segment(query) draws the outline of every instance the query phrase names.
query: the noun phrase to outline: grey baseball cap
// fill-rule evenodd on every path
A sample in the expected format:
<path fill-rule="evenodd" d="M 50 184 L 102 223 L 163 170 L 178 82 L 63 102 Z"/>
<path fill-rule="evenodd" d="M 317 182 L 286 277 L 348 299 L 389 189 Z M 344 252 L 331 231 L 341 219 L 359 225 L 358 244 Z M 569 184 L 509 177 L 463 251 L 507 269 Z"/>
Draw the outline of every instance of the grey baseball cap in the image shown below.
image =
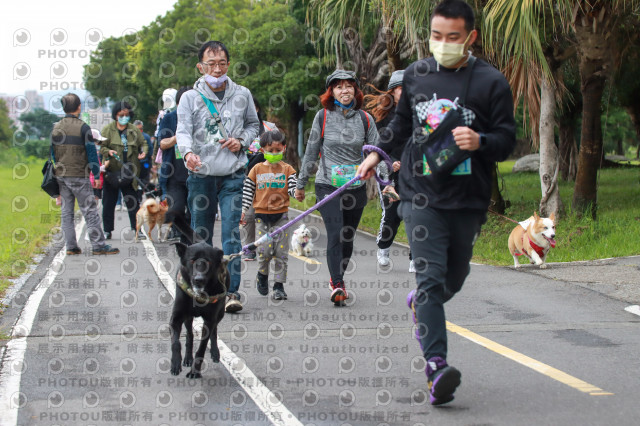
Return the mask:
<path fill-rule="evenodd" d="M 404 70 L 398 70 L 393 72 L 391 76 L 389 81 L 387 90 L 391 90 L 396 87 L 402 85 L 403 78 L 404 74 Z"/>
<path fill-rule="evenodd" d="M 358 86 L 360 86 L 358 80 L 354 71 L 349 71 L 345 70 L 337 69 L 328 76 L 326 80 L 326 88 L 328 89 L 332 82 L 336 80 L 351 80 L 355 81 Z"/>

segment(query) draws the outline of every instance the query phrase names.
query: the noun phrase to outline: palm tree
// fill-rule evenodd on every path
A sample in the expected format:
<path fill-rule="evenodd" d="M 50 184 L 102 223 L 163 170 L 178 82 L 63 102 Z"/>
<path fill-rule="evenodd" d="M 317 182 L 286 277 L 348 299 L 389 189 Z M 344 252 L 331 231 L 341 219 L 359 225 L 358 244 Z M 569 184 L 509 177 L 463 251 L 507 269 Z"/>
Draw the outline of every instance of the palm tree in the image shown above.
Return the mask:
<path fill-rule="evenodd" d="M 317 37 L 323 41 L 325 61 L 341 68 L 345 67 L 357 71 L 361 79 L 376 86 L 380 86 L 393 70 L 402 68 L 402 62 L 411 55 L 411 50 L 402 35 L 402 28 L 398 26 L 401 0 L 306 0 L 307 24 L 318 29 Z"/>
<path fill-rule="evenodd" d="M 558 25 L 552 27 L 556 29 L 551 35 L 561 34 L 570 28 L 573 38 L 579 64 L 583 103 L 582 114 L 581 142 L 577 175 L 572 206 L 579 213 L 590 211 L 592 217 L 596 219 L 597 197 L 597 175 L 602 157 L 602 130 L 600 121 L 602 96 L 605 85 L 611 74 L 613 66 L 612 59 L 615 55 L 617 34 L 620 29 L 618 25 L 620 21 L 638 7 L 639 0 L 489 0 L 485 9 L 487 16 L 493 16 L 493 27 L 489 25 L 490 29 L 501 28 L 500 35 L 504 36 L 503 59 L 513 55 L 513 60 L 541 69 L 544 73 L 539 80 L 542 85 L 545 81 L 552 82 L 549 74 L 548 61 L 544 58 L 542 44 L 544 38 L 539 32 L 545 16 L 549 19 L 557 19 Z"/>
<path fill-rule="evenodd" d="M 558 187 L 558 173 L 559 169 L 558 152 L 555 143 L 555 117 L 558 82 L 557 73 L 560 68 L 561 62 L 558 37 L 545 37 L 546 34 L 557 34 L 556 23 L 551 12 L 554 3 L 550 0 L 529 1 L 525 0 L 489 0 L 485 7 L 484 32 L 485 50 L 498 64 L 504 71 L 514 92 L 514 103 L 518 105 L 520 97 L 524 99 L 524 106 L 533 130 L 534 141 L 538 140 L 540 148 L 540 166 L 539 170 L 542 196 L 539 208 L 542 215 L 547 216 L 553 213 L 558 217 L 563 209 Z"/>

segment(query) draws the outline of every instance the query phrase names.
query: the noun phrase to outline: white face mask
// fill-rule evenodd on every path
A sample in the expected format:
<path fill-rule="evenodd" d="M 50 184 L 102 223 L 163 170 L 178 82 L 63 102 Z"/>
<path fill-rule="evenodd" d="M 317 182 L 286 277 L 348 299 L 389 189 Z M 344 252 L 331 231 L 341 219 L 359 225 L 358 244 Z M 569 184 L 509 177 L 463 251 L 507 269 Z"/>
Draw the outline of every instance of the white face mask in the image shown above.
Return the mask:
<path fill-rule="evenodd" d="M 435 59 L 439 64 L 450 69 L 452 67 L 462 60 L 465 54 L 465 46 L 470 37 L 471 32 L 463 44 L 453 43 L 449 43 L 441 41 L 437 41 L 432 39 L 429 40 L 429 48 Z"/>

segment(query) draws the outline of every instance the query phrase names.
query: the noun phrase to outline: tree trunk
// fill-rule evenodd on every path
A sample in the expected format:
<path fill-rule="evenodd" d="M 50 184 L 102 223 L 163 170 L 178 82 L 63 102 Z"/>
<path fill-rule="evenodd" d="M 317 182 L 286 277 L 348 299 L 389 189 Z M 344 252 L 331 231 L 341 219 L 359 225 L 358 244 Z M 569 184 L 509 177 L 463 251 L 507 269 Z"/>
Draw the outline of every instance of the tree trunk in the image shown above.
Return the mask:
<path fill-rule="evenodd" d="M 540 166 L 539 170 L 542 196 L 539 208 L 540 214 L 544 217 L 548 217 L 552 213 L 559 216 L 563 208 L 559 192 L 558 181 L 558 151 L 555 144 L 555 95 L 553 85 L 544 77 L 541 83 L 541 97 L 539 129 L 540 143 Z"/>
<path fill-rule="evenodd" d="M 578 167 L 572 207 L 579 215 L 590 211 L 592 218 L 596 220 L 597 204 L 597 174 L 602 160 L 602 132 L 600 107 L 605 81 L 604 76 L 588 71 L 593 70 L 593 66 L 586 66 L 581 70 L 582 82 L 583 109 L 582 116 L 581 141 L 579 153 Z"/>
<path fill-rule="evenodd" d="M 494 166 L 492 170 L 492 192 L 490 204 L 490 210 L 500 214 L 504 214 L 509 203 L 504 200 L 500 191 L 500 186 L 498 180 L 497 168 L 497 164 L 494 163 Z"/>
<path fill-rule="evenodd" d="M 578 150 L 574 135 L 576 122 L 572 119 L 561 117 L 558 124 L 559 128 L 560 154 L 559 152 L 560 172 L 561 178 L 565 181 L 575 181 L 577 170 L 577 156 Z"/>
<path fill-rule="evenodd" d="M 290 113 L 286 125 L 286 151 L 285 156 L 286 162 L 297 170 L 299 170 L 301 163 L 298 153 L 298 120 L 304 116 L 304 109 L 296 102 L 291 102 L 289 108 Z"/>
<path fill-rule="evenodd" d="M 582 99 L 583 104 L 582 115 L 581 141 L 579 155 L 578 169 L 572 206 L 574 211 L 580 215 L 590 211 L 592 218 L 596 220 L 597 204 L 597 176 L 603 155 L 602 143 L 601 107 L 603 90 L 611 68 L 612 48 L 615 39 L 611 32 L 617 30 L 611 2 L 603 0 L 594 0 L 589 2 L 582 0 L 572 23 L 576 38 L 576 47 L 578 52 Z"/>

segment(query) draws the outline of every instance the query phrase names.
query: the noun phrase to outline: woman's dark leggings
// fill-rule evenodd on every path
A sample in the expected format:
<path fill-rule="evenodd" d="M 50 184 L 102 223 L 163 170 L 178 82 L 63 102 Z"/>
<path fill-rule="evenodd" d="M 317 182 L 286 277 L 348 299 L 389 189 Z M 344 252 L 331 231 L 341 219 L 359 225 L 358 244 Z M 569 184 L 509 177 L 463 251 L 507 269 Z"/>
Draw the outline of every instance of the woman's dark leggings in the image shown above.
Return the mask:
<path fill-rule="evenodd" d="M 332 282 L 343 281 L 344 272 L 347 267 L 353 251 L 355 234 L 367 202 L 366 185 L 347 190 L 327 203 L 319 209 L 325 225 L 328 240 L 327 245 L 327 262 Z M 317 202 L 320 201 L 337 189 L 331 185 L 321 184 L 315 184 Z"/>
<path fill-rule="evenodd" d="M 119 190 L 122 192 L 124 205 L 127 207 L 131 229 L 135 229 L 136 225 L 136 214 L 139 208 L 139 204 L 136 192 L 131 185 L 120 188 L 111 186 L 106 182 L 104 182 L 103 191 L 103 227 L 105 232 L 111 232 L 114 230 L 115 208 L 117 202 Z"/>

